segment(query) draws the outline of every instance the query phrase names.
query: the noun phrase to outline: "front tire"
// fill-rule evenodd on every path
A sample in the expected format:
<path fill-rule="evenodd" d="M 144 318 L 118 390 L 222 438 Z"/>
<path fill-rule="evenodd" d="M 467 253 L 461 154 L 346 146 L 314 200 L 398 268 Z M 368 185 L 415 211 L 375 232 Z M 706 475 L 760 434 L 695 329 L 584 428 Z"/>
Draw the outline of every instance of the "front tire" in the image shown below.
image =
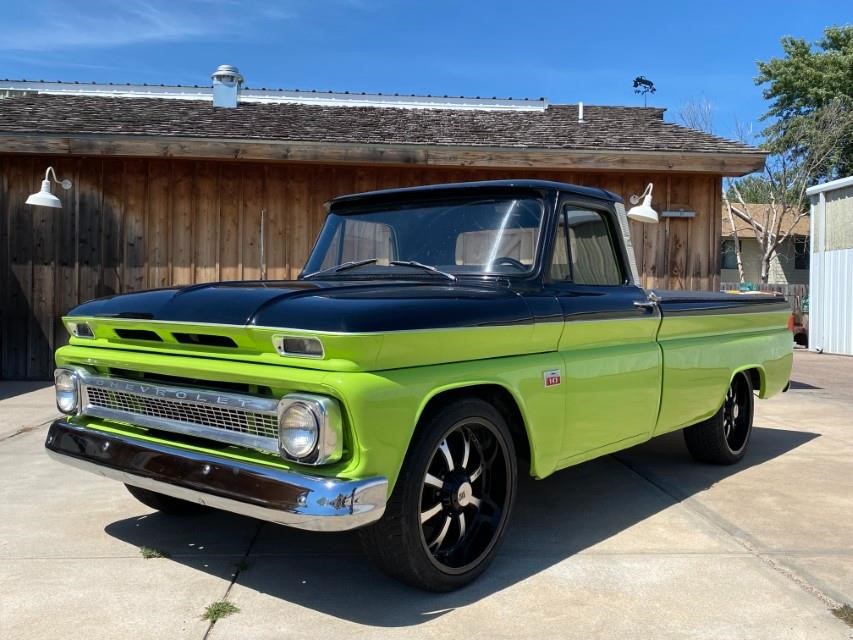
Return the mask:
<path fill-rule="evenodd" d="M 479 399 L 472 398 L 454 402 L 431 416 L 416 432 L 382 520 L 362 530 L 361 537 L 365 549 L 384 572 L 410 585 L 432 591 L 451 591 L 471 582 L 483 572 L 494 557 L 504 534 L 516 494 L 517 466 L 513 442 L 505 419 L 493 406 Z"/>
<path fill-rule="evenodd" d="M 742 372 L 735 375 L 727 392 L 723 404 L 717 413 L 707 420 L 683 430 L 687 448 L 694 459 L 703 462 L 725 465 L 733 464 L 741 460 L 745 454 L 751 437 L 753 422 L 754 399 L 752 386 L 749 377 Z"/>
<path fill-rule="evenodd" d="M 143 504 L 151 508 L 166 514 L 180 516 L 191 516 L 203 513 L 209 509 L 203 505 L 176 498 L 145 489 L 126 484 L 125 486 L 130 493 L 134 497 Z"/>

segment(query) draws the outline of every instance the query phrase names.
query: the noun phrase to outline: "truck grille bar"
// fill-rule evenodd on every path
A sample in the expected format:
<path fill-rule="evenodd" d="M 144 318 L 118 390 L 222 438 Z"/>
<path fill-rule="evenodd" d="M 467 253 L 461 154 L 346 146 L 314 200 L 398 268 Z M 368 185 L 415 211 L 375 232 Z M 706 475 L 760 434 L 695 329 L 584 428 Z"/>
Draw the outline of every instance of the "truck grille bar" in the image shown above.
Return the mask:
<path fill-rule="evenodd" d="M 81 381 L 81 414 L 176 433 L 257 449 L 269 453 L 278 454 L 278 399 L 165 385 L 92 374 L 78 369 Z"/>

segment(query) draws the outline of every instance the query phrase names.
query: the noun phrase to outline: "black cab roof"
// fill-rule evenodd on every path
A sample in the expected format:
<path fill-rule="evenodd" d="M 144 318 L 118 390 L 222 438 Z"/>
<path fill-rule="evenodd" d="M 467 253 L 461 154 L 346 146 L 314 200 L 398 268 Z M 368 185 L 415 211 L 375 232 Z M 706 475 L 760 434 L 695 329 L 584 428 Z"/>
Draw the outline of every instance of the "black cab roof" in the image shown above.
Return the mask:
<path fill-rule="evenodd" d="M 334 198 L 327 203 L 327 207 L 343 204 L 360 204 L 375 200 L 382 202 L 405 200 L 411 197 L 425 196 L 460 195 L 464 192 L 477 191 L 514 190 L 556 191 L 614 202 L 623 202 L 621 196 L 600 188 L 575 185 L 553 181 L 529 179 L 510 179 L 483 181 L 452 183 L 388 189 L 340 196 Z"/>

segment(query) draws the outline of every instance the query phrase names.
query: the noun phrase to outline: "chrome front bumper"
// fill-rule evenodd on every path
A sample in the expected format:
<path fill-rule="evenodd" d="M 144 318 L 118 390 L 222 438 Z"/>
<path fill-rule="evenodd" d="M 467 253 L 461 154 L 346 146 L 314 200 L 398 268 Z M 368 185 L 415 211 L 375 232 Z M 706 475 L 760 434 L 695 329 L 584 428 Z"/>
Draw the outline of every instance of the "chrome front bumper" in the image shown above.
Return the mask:
<path fill-rule="evenodd" d="M 86 428 L 61 419 L 51 424 L 45 444 L 48 454 L 56 460 L 127 484 L 196 503 L 296 528 L 317 531 L 340 531 L 360 527 L 378 520 L 384 514 L 388 485 L 387 479 L 382 477 L 354 480 L 307 475 L 180 449 Z"/>

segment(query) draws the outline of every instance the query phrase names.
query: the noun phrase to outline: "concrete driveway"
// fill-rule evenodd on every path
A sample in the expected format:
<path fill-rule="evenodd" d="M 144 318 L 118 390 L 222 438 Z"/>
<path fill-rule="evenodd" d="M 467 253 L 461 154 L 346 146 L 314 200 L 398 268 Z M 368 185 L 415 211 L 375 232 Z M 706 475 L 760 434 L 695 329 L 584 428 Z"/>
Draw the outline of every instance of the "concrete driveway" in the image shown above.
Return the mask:
<path fill-rule="evenodd" d="M 562 472 L 543 481 L 523 480 L 509 536 L 490 572 L 472 586 L 453 594 L 433 595 L 403 587 L 379 574 L 360 553 L 355 535 L 303 533 L 223 513 L 179 520 L 152 512 L 131 498 L 120 485 L 52 462 L 43 454 L 44 422 L 53 413 L 50 389 L 17 393 L 11 383 L 0 384 L 0 410 L 6 421 L 0 432 L 0 637 L 5 639 L 57 637 L 95 639 L 196 638 L 520 638 L 851 638 L 853 630 L 830 613 L 833 606 L 853 602 L 853 359 L 797 352 L 791 392 L 758 405 L 752 446 L 743 464 L 728 469 L 691 463 L 678 434 Z M 211 625 L 200 618 L 206 606 L 225 598 L 241 610 Z M 155 550 L 168 557 L 143 559 L 140 547 Z"/>

